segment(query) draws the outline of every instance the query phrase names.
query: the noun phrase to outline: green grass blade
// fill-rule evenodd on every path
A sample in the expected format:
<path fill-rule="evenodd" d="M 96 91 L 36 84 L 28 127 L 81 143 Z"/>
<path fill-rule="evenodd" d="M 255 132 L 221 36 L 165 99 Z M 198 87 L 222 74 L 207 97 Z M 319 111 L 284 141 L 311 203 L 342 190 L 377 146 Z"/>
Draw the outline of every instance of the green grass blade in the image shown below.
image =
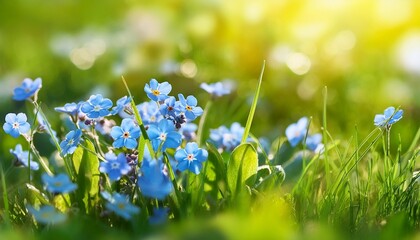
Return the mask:
<path fill-rule="evenodd" d="M 147 145 L 149 151 L 151 155 L 151 156 L 155 156 L 155 154 L 152 146 L 149 139 L 148 135 L 141 118 L 129 88 L 124 77 L 122 75 L 122 80 L 125 86 L 131 100 L 131 106 L 133 110 L 135 117 L 136 120 L 139 125 L 142 134 L 140 137 L 138 147 L 139 156 L 143 156 L 145 147 Z M 139 162 L 140 164 L 142 158 L 139 158 Z"/>
<path fill-rule="evenodd" d="M 251 107 L 248 117 L 245 129 L 241 142 L 241 144 L 245 143 L 248 137 L 253 119 L 257 104 L 261 86 L 262 82 L 262 79 L 265 68 L 265 62 L 264 60 L 263 64 L 259 79 L 258 87 L 257 88 L 254 97 Z"/>

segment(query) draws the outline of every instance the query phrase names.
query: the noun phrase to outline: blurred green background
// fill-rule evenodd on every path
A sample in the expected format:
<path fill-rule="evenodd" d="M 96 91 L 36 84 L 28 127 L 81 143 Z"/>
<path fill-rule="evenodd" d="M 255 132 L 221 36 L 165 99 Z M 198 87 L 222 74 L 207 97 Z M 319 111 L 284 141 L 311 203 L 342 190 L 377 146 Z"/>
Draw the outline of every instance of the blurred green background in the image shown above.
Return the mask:
<path fill-rule="evenodd" d="M 263 88 L 252 131 L 255 135 L 273 138 L 284 133 L 286 126 L 304 116 L 313 116 L 315 129 L 319 130 L 321 123 L 324 85 L 328 87 L 328 127 L 333 136 L 348 140 L 357 126 L 362 135 L 373 129 L 373 116 L 389 106 L 401 106 L 405 111 L 403 121 L 394 127 L 399 134 L 406 149 L 418 127 L 420 113 L 420 2 L 413 0 L 394 1 L 390 0 L 264 0 L 232 1 L 213 0 L 197 1 L 187 0 L 127 1 L 95 0 L 86 1 L 78 0 L 19 0 L 9 1 L 1 0 L 0 8 L 0 117 L 10 112 L 26 111 L 23 104 L 12 100 L 12 90 L 26 77 L 43 79 L 43 87 L 39 94 L 49 116 L 58 118 L 52 109 L 68 102 L 85 100 L 93 93 L 101 93 L 114 101 L 127 93 L 120 79 L 123 74 L 138 102 L 147 100 L 142 87 L 152 78 L 170 82 L 174 87 L 173 93 L 195 94 L 203 108 L 209 97 L 199 87 L 200 82 L 213 82 L 228 79 L 236 81 L 234 95 L 221 99 L 211 115 L 213 128 L 239 120 L 244 126 L 249 105 L 263 61 L 266 60 Z M 17 143 L 0 131 L 1 155 L 7 153 Z"/>

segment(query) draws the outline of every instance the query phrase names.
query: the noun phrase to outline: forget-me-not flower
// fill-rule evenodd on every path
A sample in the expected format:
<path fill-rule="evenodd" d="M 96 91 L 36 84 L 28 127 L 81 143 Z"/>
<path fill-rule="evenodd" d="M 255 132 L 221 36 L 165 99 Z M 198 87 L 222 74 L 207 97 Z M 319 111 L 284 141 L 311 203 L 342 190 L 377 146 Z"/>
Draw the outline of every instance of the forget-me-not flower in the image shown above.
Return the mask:
<path fill-rule="evenodd" d="M 294 147 L 300 142 L 303 140 L 307 131 L 308 123 L 308 118 L 306 117 L 301 117 L 303 118 L 299 119 L 297 123 L 294 123 L 290 125 L 286 128 L 286 136 L 290 144 Z"/>
<path fill-rule="evenodd" d="M 72 154 L 76 150 L 79 143 L 82 135 L 82 131 L 80 129 L 76 129 L 71 131 L 66 135 L 64 140 L 60 143 L 61 151 L 62 151 L 62 155 L 65 156 L 68 154 Z"/>
<path fill-rule="evenodd" d="M 126 175 L 131 169 L 130 165 L 127 162 L 127 161 L 126 157 L 124 153 L 120 153 L 117 157 L 114 153 L 110 152 L 105 154 L 105 158 L 106 162 L 101 162 L 100 165 L 99 170 L 100 172 L 108 174 L 109 178 L 111 181 L 115 181 L 120 179 L 122 175 Z"/>
<path fill-rule="evenodd" d="M 145 158 L 142 162 L 141 170 L 141 174 L 138 178 L 138 182 L 137 183 L 143 195 L 148 197 L 155 198 L 162 200 L 173 191 L 173 186 L 171 181 L 170 181 L 166 167 L 161 160 L 157 160 L 149 159 Z"/>
<path fill-rule="evenodd" d="M 239 123 L 235 122 L 233 123 L 232 123 L 229 129 L 225 126 L 220 126 L 219 128 L 210 130 L 210 137 L 211 141 L 215 144 L 218 149 L 223 149 L 227 151 L 231 151 L 240 144 L 241 141 L 245 130 Z"/>
<path fill-rule="evenodd" d="M 225 87 L 222 82 L 217 82 L 212 84 L 202 83 L 201 82 L 200 87 L 215 97 L 218 97 L 229 94 L 230 93 L 230 89 Z"/>
<path fill-rule="evenodd" d="M 127 196 L 123 194 L 115 193 L 112 195 L 106 192 L 102 192 L 101 195 L 108 201 L 105 205 L 105 206 L 108 210 L 113 212 L 117 215 L 127 220 L 131 219 L 132 215 L 137 214 L 140 210 L 138 207 L 130 203 Z"/>
<path fill-rule="evenodd" d="M 12 149 L 10 149 L 10 153 L 11 153 L 15 156 L 16 160 L 16 164 L 17 166 L 24 165 L 25 167 L 29 167 L 29 165 L 32 170 L 38 170 L 39 168 L 39 164 L 36 162 L 31 160 L 30 162 L 29 159 L 29 151 L 23 151 L 21 144 L 17 144 L 14 150 Z"/>
<path fill-rule="evenodd" d="M 191 95 L 186 98 L 182 95 L 184 94 L 178 94 L 179 101 L 178 104 L 179 110 L 183 112 L 188 120 L 195 120 L 197 117 L 202 115 L 203 114 L 203 110 L 201 107 L 197 106 L 197 99 L 193 96 Z"/>
<path fill-rule="evenodd" d="M 64 106 L 60 107 L 55 107 L 54 110 L 58 112 L 65 113 L 69 115 L 75 120 L 80 110 L 81 105 L 85 102 L 81 102 L 77 103 L 73 102 L 71 103 L 66 103 Z"/>
<path fill-rule="evenodd" d="M 67 175 L 62 173 L 55 176 L 51 176 L 45 173 L 42 176 L 42 178 L 43 182 L 47 190 L 48 191 L 55 194 L 62 193 L 68 193 L 73 191 L 77 188 L 76 184 L 72 183 Z"/>
<path fill-rule="evenodd" d="M 159 109 L 161 114 L 166 118 L 175 118 L 180 111 L 179 111 L 177 102 L 175 98 L 176 97 L 171 96 L 166 99 L 165 99 L 163 103 L 161 104 Z"/>
<path fill-rule="evenodd" d="M 23 81 L 21 86 L 15 88 L 13 94 L 13 99 L 18 101 L 22 101 L 27 99 L 35 95 L 37 92 L 42 86 L 42 82 L 41 78 L 36 78 L 33 82 L 33 80 L 29 78 L 25 78 Z"/>
<path fill-rule="evenodd" d="M 107 98 L 102 98 L 104 97 L 100 94 L 95 94 L 97 95 L 92 95 L 88 100 L 81 105 L 81 111 L 86 114 L 87 118 L 95 119 L 100 117 L 104 117 L 110 114 L 110 110 L 109 110 L 112 106 L 112 102 L 111 100 Z"/>
<path fill-rule="evenodd" d="M 144 90 L 149 98 L 154 101 L 158 101 L 157 102 L 165 100 L 172 89 L 172 85 L 167 82 L 159 83 L 158 82 L 156 79 L 151 79 L 149 83 L 145 85 Z"/>
<path fill-rule="evenodd" d="M 322 135 L 320 133 L 316 134 L 307 136 L 306 141 L 306 146 L 309 150 L 314 151 L 315 151 L 320 144 L 323 144 L 321 143 L 322 139 Z"/>
<path fill-rule="evenodd" d="M 186 144 L 185 149 L 181 149 L 177 150 L 174 156 L 175 158 L 178 162 L 177 169 L 181 171 L 189 170 L 195 174 L 199 174 L 202 167 L 202 163 L 207 160 L 208 154 L 208 152 L 204 149 L 198 148 L 198 147 L 197 143 L 193 142 L 191 142 Z"/>
<path fill-rule="evenodd" d="M 375 115 L 374 122 L 374 124 L 375 126 L 384 127 L 386 126 L 388 128 L 393 124 L 401 119 L 403 115 L 403 110 L 394 111 L 397 110 L 393 107 L 388 107 L 384 112 L 384 114 L 379 114 Z"/>
<path fill-rule="evenodd" d="M 3 126 L 3 130 L 8 134 L 9 134 L 13 137 L 16 138 L 20 135 L 29 132 L 30 128 L 30 124 L 28 123 L 27 122 L 27 118 L 26 114 L 22 113 L 18 113 L 17 115 L 14 113 L 8 113 L 5 118 L 5 122 Z"/>
<path fill-rule="evenodd" d="M 149 223 L 152 225 L 157 225 L 165 223 L 168 218 L 169 207 L 162 207 L 158 208 L 154 207 L 153 210 L 153 216 L 152 214 L 149 218 Z"/>
<path fill-rule="evenodd" d="M 111 111 L 111 115 L 119 114 L 120 116 L 124 118 L 128 117 L 124 112 L 125 107 L 130 105 L 131 99 L 130 97 L 126 96 L 123 97 L 117 100 L 116 104 L 117 105 L 113 107 Z"/>
<path fill-rule="evenodd" d="M 196 138 L 196 132 L 198 127 L 196 124 L 192 123 L 187 123 L 183 125 L 182 126 L 179 130 L 182 134 L 184 140 L 185 139 L 187 141 L 194 141 Z"/>
<path fill-rule="evenodd" d="M 150 102 L 145 102 L 140 104 L 136 106 L 143 121 L 143 124 L 146 126 L 150 124 L 159 122 L 163 117 L 160 111 L 159 110 L 158 105 L 153 101 L 148 101 Z"/>
<path fill-rule="evenodd" d="M 137 138 L 139 138 L 140 134 L 140 128 L 139 126 L 135 124 L 134 120 L 129 118 L 127 118 L 122 120 L 121 126 L 116 126 L 112 127 L 110 135 L 114 139 L 113 146 L 113 147 L 118 148 L 125 147 L 129 149 L 135 149 L 137 145 Z"/>
<path fill-rule="evenodd" d="M 66 215 L 60 212 L 50 205 L 45 205 L 40 207 L 39 210 L 36 209 L 31 206 L 28 205 L 27 208 L 29 212 L 33 215 L 35 219 L 38 223 L 47 224 L 55 224 L 63 222 L 66 220 Z"/>
<path fill-rule="evenodd" d="M 163 119 L 157 124 L 158 125 L 154 124 L 150 125 L 147 131 L 150 140 L 151 140 L 153 147 L 155 151 L 158 150 L 159 147 L 162 143 L 162 151 L 165 151 L 167 147 L 168 148 L 176 148 L 181 145 L 182 138 L 181 134 L 175 130 L 175 127 L 171 120 Z"/>

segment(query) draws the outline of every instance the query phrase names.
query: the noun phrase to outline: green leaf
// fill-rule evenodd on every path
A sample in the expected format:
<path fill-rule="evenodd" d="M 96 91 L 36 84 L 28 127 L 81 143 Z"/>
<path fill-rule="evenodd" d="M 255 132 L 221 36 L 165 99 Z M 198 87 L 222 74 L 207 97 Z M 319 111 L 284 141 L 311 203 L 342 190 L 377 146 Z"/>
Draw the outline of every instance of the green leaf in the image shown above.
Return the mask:
<path fill-rule="evenodd" d="M 240 145 L 234 149 L 227 165 L 227 181 L 231 194 L 234 196 L 238 195 L 245 186 L 245 183 L 252 187 L 255 182 L 258 165 L 258 156 L 257 152 L 253 146 L 249 143 L 245 143 Z"/>
<path fill-rule="evenodd" d="M 261 178 L 262 180 L 256 185 L 256 189 L 259 191 L 269 191 L 279 187 L 284 180 L 285 178 L 285 173 L 283 168 L 279 165 L 270 168 L 270 166 L 266 165 L 265 164 L 265 168 L 261 168 L 258 172 L 258 178 L 262 177 Z M 270 169 L 271 169 L 268 174 L 262 173 L 260 175 L 260 172 L 265 172 Z"/>
<path fill-rule="evenodd" d="M 26 187 L 28 188 L 30 194 L 34 197 L 39 200 L 41 204 L 46 205 L 50 204 L 48 200 L 47 196 L 46 196 L 38 189 L 34 186 L 28 183 L 26 183 Z"/>
<path fill-rule="evenodd" d="M 77 192 L 77 196 L 78 200 L 81 210 L 83 210 L 88 214 L 94 206 L 96 201 L 98 200 L 99 186 L 99 178 L 100 174 L 99 169 L 99 159 L 95 153 L 95 149 L 93 143 L 86 139 L 84 148 L 80 146 L 78 147 L 73 155 L 73 162 L 76 170 L 78 187 Z"/>
<path fill-rule="evenodd" d="M 260 75 L 258 84 L 253 100 L 250 111 L 248 115 L 248 117 L 244 132 L 241 142 L 241 143 L 245 143 L 248 137 L 253 119 L 257 104 L 260 91 L 262 82 L 262 79 L 265 67 L 265 61 L 264 61 Z"/>

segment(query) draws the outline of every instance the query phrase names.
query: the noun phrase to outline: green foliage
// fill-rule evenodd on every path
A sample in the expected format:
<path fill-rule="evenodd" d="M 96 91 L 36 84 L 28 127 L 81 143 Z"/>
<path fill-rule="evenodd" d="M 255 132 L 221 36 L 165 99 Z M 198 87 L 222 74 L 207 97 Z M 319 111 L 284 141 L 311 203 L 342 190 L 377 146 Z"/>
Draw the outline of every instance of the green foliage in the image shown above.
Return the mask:
<path fill-rule="evenodd" d="M 248 143 L 244 143 L 235 148 L 231 155 L 229 160 L 227 164 L 227 183 L 231 193 L 234 198 L 242 192 L 246 185 L 251 187 L 255 183 L 258 165 L 258 157 L 257 153 L 255 149 L 252 145 Z"/>
<path fill-rule="evenodd" d="M 95 148 L 93 144 L 89 140 L 85 140 L 85 143 L 83 147 L 82 146 L 78 147 L 73 155 L 72 159 L 76 170 L 76 180 L 78 187 L 76 191 L 76 197 L 79 201 L 78 204 L 82 211 L 88 213 L 92 213 L 93 209 L 95 208 L 98 201 L 99 185 L 100 172 L 99 171 L 99 160 L 95 152 Z"/>

